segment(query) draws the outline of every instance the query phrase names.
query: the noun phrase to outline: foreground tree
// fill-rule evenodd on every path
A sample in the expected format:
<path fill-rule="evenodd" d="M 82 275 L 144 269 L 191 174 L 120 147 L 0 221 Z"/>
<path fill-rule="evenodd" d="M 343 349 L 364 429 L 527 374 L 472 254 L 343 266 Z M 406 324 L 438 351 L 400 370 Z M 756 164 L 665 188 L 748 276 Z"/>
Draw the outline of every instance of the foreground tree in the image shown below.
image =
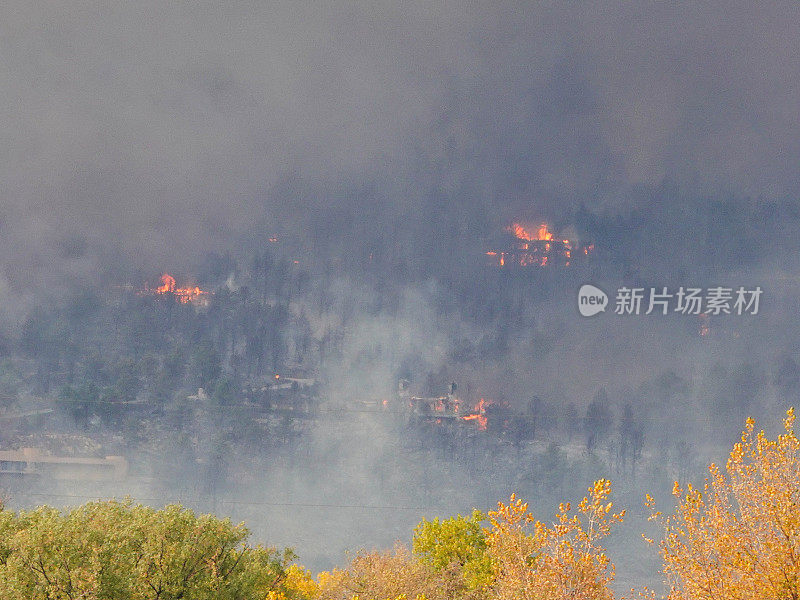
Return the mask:
<path fill-rule="evenodd" d="M 614 575 L 614 569 L 600 542 L 623 517 L 625 513 L 612 514 L 612 503 L 608 501 L 611 489 L 608 480 L 598 480 L 589 490 L 590 494 L 580 502 L 575 513 L 568 504 L 561 504 L 553 526 L 534 520 L 525 503 L 513 496 L 508 504 L 498 503 L 498 511 L 488 513 L 490 527 L 484 528 L 485 515 L 475 510 L 469 519 L 459 516 L 443 520 L 422 521 L 415 530 L 412 555 L 402 545 L 389 552 L 362 552 L 357 555 L 346 570 L 337 570 L 319 575 L 319 600 L 391 600 L 396 598 L 438 600 L 608 600 L 613 597 L 609 587 Z"/>
<path fill-rule="evenodd" d="M 560 505 L 554 525 L 550 526 L 534 519 L 527 509 L 527 504 L 512 495 L 509 504 L 499 503 L 498 511 L 488 513 L 492 527 L 487 534 L 488 551 L 494 562 L 496 580 L 491 590 L 497 599 L 541 600 L 603 600 L 613 598 L 609 585 L 614 576 L 614 568 L 599 542 L 610 533 L 612 525 L 622 521 L 624 511 L 617 514 L 611 513 L 612 503 L 607 501 L 611 490 L 608 480 L 598 480 L 589 490 L 589 495 L 579 503 L 577 512 L 573 513 L 569 503 Z"/>
<path fill-rule="evenodd" d="M 448 600 L 455 597 L 449 589 L 444 578 L 438 574 L 428 565 L 413 557 L 405 547 L 397 545 L 393 550 L 378 552 L 359 552 L 345 571 L 336 569 L 330 572 L 321 573 L 318 579 L 320 600 L 393 600 L 397 598 L 404 600 Z"/>
<path fill-rule="evenodd" d="M 250 548 L 244 544 L 249 532 L 245 527 L 208 515 L 199 516 L 177 505 L 158 510 L 128 502 L 91 502 L 65 514 L 48 506 L 17 515 L 0 509 L 0 598 L 11 600 L 103 599 L 108 600 L 262 600 L 266 598 L 307 598 L 309 576 L 290 567 L 293 554 L 260 547 Z"/>
<path fill-rule="evenodd" d="M 768 598 L 779 600 L 800 598 L 800 445 L 794 431 L 795 411 L 789 409 L 784 422 L 785 433 L 770 441 L 762 430 L 756 433 L 754 421 L 749 418 L 740 441 L 732 449 L 724 471 L 712 463 L 709 468 L 710 474 L 701 490 L 689 485 L 683 490 L 676 482 L 674 492 L 677 502 L 676 512 L 665 518 L 655 511 L 652 518 L 663 521 L 666 532 L 661 548 L 672 600 L 752 600 Z M 648 502 L 652 507 L 653 499 L 648 495 Z"/>
<path fill-rule="evenodd" d="M 482 524 L 487 517 L 480 511 L 475 509 L 469 519 L 460 515 L 442 520 L 436 518 L 431 521 L 425 519 L 415 528 L 412 547 L 414 555 L 430 565 L 438 572 L 455 572 L 462 581 L 466 589 L 472 591 L 485 591 L 493 580 L 493 568 L 491 559 L 487 551 L 486 535 Z"/>

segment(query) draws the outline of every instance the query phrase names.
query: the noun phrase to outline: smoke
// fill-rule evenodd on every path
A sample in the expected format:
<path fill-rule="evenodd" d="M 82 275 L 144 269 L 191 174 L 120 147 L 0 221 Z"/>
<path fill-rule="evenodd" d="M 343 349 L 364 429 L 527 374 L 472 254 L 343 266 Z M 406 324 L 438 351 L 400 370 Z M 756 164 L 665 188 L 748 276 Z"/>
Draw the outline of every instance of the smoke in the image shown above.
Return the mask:
<path fill-rule="evenodd" d="M 432 227 L 454 225 L 473 237 L 512 217 L 568 219 L 580 203 L 616 212 L 651 200 L 647 190 L 668 180 L 689 197 L 737 195 L 760 201 L 797 194 L 798 135 L 794 106 L 798 36 L 795 3 L 680 6 L 609 4 L 596 8 L 511 2 L 480 6 L 454 2 L 412 4 L 403 10 L 387 5 L 269 3 L 238 3 L 229 7 L 203 2 L 194 9 L 144 2 L 6 7 L 2 18 L 4 114 L 0 118 L 4 141 L 2 179 L 3 278 L 16 294 L 89 281 L 101 274 L 195 268 L 206 252 L 243 248 L 278 230 L 304 247 L 335 234 L 340 214 L 353 238 L 369 229 L 391 235 L 397 219 L 405 219 L 407 238 L 417 242 L 431 234 L 429 217 L 445 216 Z M 339 239 L 339 250 L 349 250 L 356 239 Z M 323 219 L 312 232 L 308 221 L 315 213 Z"/>

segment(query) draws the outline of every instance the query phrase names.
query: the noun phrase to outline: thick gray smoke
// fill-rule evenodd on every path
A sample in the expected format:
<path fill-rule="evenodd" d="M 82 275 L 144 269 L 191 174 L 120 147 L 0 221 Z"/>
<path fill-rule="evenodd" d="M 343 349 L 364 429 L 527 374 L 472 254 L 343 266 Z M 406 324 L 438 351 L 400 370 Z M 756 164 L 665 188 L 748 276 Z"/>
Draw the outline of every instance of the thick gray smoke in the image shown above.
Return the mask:
<path fill-rule="evenodd" d="M 408 4 L 300 3 L 87 3 L 9 5 L 2 9 L 3 87 L 1 199 L 3 304 L 15 304 L 30 291 L 144 269 L 193 269 L 206 251 L 248 247 L 277 232 L 303 247 L 332 248 L 326 241 L 340 231 L 389 237 L 414 242 L 447 224 L 466 236 L 486 236 L 486 227 L 518 217 L 568 219 L 580 203 L 615 211 L 651 201 L 647 190 L 668 180 L 683 195 L 775 200 L 798 194 L 798 125 L 795 119 L 800 7 L 795 3 L 710 3 L 689 7 L 659 3 L 584 5 L 505 2 L 482 5 L 454 2 Z M 354 240 L 335 240 L 346 249 Z"/>

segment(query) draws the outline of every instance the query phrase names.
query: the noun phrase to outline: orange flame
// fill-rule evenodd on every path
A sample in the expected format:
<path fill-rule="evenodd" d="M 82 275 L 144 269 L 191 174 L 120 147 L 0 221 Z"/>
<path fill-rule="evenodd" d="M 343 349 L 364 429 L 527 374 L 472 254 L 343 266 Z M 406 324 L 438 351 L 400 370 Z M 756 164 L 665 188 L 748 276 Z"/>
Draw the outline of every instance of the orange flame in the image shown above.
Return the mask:
<path fill-rule="evenodd" d="M 156 288 L 156 292 L 160 294 L 167 293 L 171 293 L 175 291 L 176 282 L 174 278 L 170 275 L 165 273 L 161 277 L 161 285 Z"/>
<path fill-rule="evenodd" d="M 464 421 L 476 421 L 479 431 L 486 431 L 488 423 L 488 419 L 485 412 L 486 406 L 492 403 L 481 398 L 478 404 L 475 408 L 475 413 L 461 417 Z"/>
<path fill-rule="evenodd" d="M 510 232 L 516 237 L 521 240 L 528 241 L 538 240 L 551 241 L 554 239 L 553 234 L 548 229 L 547 223 L 542 223 L 537 229 L 534 235 L 521 224 L 516 222 L 505 229 Z"/>
<path fill-rule="evenodd" d="M 542 223 L 537 231 L 537 239 L 550 241 L 553 240 L 553 234 L 548 231 L 548 227 L 546 223 Z"/>
<path fill-rule="evenodd" d="M 518 239 L 529 241 L 534 239 L 530 233 L 519 223 L 516 222 L 507 228 L 507 230 L 514 234 Z"/>
<path fill-rule="evenodd" d="M 165 273 L 160 278 L 161 284 L 153 290 L 145 289 L 145 293 L 168 294 L 172 294 L 178 302 L 185 304 L 197 301 L 209 295 L 209 292 L 203 290 L 197 286 L 191 287 L 177 287 L 175 278 L 169 274 Z"/>

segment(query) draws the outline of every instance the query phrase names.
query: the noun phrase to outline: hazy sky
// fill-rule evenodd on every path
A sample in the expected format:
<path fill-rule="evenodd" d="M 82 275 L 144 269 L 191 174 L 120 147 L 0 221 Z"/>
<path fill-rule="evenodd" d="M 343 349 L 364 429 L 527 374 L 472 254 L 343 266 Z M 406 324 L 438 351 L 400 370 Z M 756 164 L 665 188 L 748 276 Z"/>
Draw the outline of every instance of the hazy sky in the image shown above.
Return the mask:
<path fill-rule="evenodd" d="M 618 3 L 426 2 L 412 3 L 310 2 L 7 2 L 0 12 L 0 295 L 90 278 L 113 265 L 146 269 L 190 268 L 205 251 L 234 248 L 266 230 L 307 236 L 309 215 L 341 214 L 358 220 L 366 207 L 378 230 L 399 216 L 422 220 L 432 203 L 443 203 L 447 211 L 558 219 L 569 215 L 580 202 L 621 211 L 664 180 L 691 196 L 747 196 L 757 201 L 797 196 L 800 186 L 800 26 L 800 5 L 795 1 L 758 3 Z"/>

